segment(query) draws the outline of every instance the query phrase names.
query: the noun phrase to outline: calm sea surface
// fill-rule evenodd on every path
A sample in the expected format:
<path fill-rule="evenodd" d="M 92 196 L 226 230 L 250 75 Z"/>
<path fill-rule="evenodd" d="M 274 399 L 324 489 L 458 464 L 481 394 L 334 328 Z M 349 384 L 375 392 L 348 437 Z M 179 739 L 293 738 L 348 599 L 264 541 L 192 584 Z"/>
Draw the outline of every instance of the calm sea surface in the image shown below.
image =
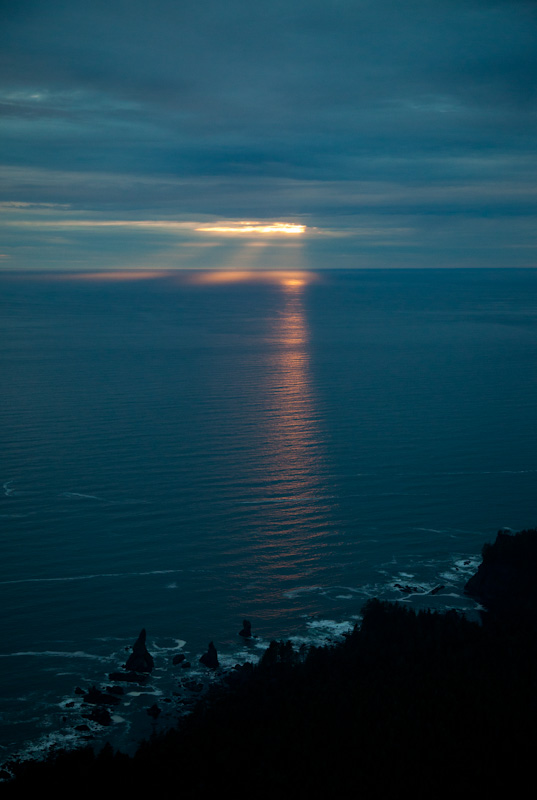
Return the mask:
<path fill-rule="evenodd" d="M 461 590 L 479 560 L 480 549 L 502 527 L 534 527 L 537 521 L 537 271 L 425 271 L 417 270 L 308 273 L 173 273 L 149 278 L 138 274 L 87 276 L 61 274 L 0 275 L 0 582 L 2 629 L 0 643 L 0 760 L 24 746 L 83 742 L 75 726 L 86 722 L 75 687 L 106 686 L 108 673 L 119 668 L 143 626 L 157 666 L 148 687 L 127 693 L 106 736 L 126 748 L 152 728 L 145 710 L 156 701 L 164 709 L 156 729 L 169 725 L 190 691 L 178 681 L 204 675 L 197 659 L 213 639 L 224 667 L 258 656 L 271 638 L 293 637 L 297 643 L 321 641 L 353 625 L 365 600 L 374 595 L 421 607 L 474 609 Z M 259 638 L 246 645 L 238 635 L 245 617 Z M 180 652 L 193 663 L 190 672 L 170 664 Z"/>

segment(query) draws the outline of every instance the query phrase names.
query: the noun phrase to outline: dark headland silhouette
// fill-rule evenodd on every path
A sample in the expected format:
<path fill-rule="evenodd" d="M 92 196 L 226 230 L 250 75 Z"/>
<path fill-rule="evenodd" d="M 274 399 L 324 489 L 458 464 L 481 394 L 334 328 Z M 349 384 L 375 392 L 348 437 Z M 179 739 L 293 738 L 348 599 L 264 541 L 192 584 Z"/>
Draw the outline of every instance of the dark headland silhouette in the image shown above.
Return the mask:
<path fill-rule="evenodd" d="M 494 796 L 503 792 L 515 797 L 527 793 L 534 784 L 537 706 L 537 530 L 529 530 L 513 535 L 500 531 L 494 544 L 483 547 L 483 562 L 465 590 L 483 605 L 481 624 L 457 612 L 412 611 L 400 604 L 370 600 L 363 609 L 363 622 L 339 644 L 298 651 L 288 642 L 272 642 L 257 666 L 247 665 L 237 671 L 227 687 L 211 690 L 176 728 L 142 743 L 133 758 L 116 751 L 108 744 L 97 754 L 90 748 L 56 755 L 45 762 L 27 762 L 13 766 L 16 779 L 2 785 L 6 797 L 23 797 L 50 791 L 53 797 L 94 797 L 105 789 L 130 797 L 211 797 L 228 790 L 236 797 L 353 796 L 366 800 L 407 794 L 416 798 Z M 144 634 L 135 649 L 146 665 Z"/>

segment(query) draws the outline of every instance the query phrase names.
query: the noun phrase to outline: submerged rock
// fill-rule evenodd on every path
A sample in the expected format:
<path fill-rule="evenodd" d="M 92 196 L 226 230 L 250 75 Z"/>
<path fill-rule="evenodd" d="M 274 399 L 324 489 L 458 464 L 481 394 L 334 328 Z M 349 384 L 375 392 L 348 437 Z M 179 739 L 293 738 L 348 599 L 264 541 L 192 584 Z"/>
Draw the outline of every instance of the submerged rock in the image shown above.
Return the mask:
<path fill-rule="evenodd" d="M 161 712 L 161 710 L 155 702 L 148 710 L 147 708 L 147 714 L 155 719 L 157 719 Z"/>
<path fill-rule="evenodd" d="M 117 695 L 122 695 L 124 694 L 124 690 L 122 687 L 113 685 L 115 686 L 110 686 L 106 687 L 106 691 L 109 693 Z"/>
<path fill-rule="evenodd" d="M 81 715 L 85 718 L 95 722 L 103 726 L 109 726 L 112 724 L 112 720 L 109 710 L 101 706 L 97 706 L 87 715 Z"/>
<path fill-rule="evenodd" d="M 149 680 L 149 674 L 143 674 L 131 671 L 127 672 L 117 672 L 109 673 L 108 677 L 110 681 L 132 682 L 130 683 L 144 684 Z"/>
<path fill-rule="evenodd" d="M 193 680 L 187 681 L 183 684 L 184 688 L 188 689 L 190 691 L 198 693 L 204 689 L 203 684 L 198 682 L 194 678 Z"/>
<path fill-rule="evenodd" d="M 143 628 L 133 646 L 133 651 L 126 663 L 126 669 L 134 672 L 149 673 L 154 669 L 154 661 L 146 647 L 146 632 Z"/>
<path fill-rule="evenodd" d="M 423 593 L 424 591 L 422 587 L 413 585 L 403 585 L 399 583 L 394 583 L 394 587 L 404 594 L 410 594 Z"/>
<path fill-rule="evenodd" d="M 180 664 L 185 661 L 186 657 L 184 654 L 178 654 L 173 657 L 173 661 L 172 662 L 174 666 Z"/>
<path fill-rule="evenodd" d="M 208 649 L 207 653 L 203 654 L 200 659 L 200 663 L 209 668 L 213 669 L 217 669 L 219 665 L 217 654 L 217 651 L 212 641 L 208 644 Z"/>
<path fill-rule="evenodd" d="M 103 692 L 93 685 L 84 696 L 83 702 L 86 703 L 96 705 L 117 705 L 121 702 L 116 696 Z"/>

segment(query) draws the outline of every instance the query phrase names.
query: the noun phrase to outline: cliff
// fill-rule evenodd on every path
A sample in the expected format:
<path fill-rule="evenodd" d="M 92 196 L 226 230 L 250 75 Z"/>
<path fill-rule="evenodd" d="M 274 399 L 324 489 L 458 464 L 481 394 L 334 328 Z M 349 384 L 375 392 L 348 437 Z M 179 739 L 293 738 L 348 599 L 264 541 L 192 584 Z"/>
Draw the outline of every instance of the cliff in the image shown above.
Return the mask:
<path fill-rule="evenodd" d="M 507 616 L 514 618 L 528 617 L 530 621 L 537 617 L 537 530 L 522 530 L 516 535 L 502 531 L 498 532 L 495 544 L 485 544 L 482 551 L 482 561 L 477 572 L 466 584 L 465 591 L 483 604 L 486 610 L 494 615 Z"/>

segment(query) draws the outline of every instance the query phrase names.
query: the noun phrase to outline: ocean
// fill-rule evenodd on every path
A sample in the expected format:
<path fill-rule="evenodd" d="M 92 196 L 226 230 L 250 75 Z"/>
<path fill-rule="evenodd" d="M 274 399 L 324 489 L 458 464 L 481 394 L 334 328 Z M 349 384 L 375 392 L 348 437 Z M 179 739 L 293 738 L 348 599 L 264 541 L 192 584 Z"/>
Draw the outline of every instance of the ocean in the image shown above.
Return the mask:
<path fill-rule="evenodd" d="M 420 608 L 457 608 L 477 617 L 476 604 L 464 595 L 463 585 L 479 564 L 481 548 L 500 528 L 521 529 L 536 525 L 537 451 L 537 272 L 533 270 L 328 270 L 324 272 L 0 273 L 0 512 L 2 633 L 0 639 L 0 762 L 16 754 L 43 754 L 49 748 L 107 741 L 131 753 L 138 740 L 173 723 L 212 677 L 198 660 L 213 640 L 223 668 L 258 658 L 271 639 L 291 638 L 296 645 L 334 641 L 359 620 L 362 605 L 374 595 Z M 142 627 L 156 666 L 147 686 L 127 686 L 108 728 L 89 721 L 77 687 L 108 686 L 108 673 L 120 669 Z M 238 635 L 244 618 L 250 620 L 255 638 L 248 642 Z M 163 711 L 156 721 L 145 712 L 155 701 Z M 184 654 L 192 667 L 172 666 L 176 654 Z"/>

